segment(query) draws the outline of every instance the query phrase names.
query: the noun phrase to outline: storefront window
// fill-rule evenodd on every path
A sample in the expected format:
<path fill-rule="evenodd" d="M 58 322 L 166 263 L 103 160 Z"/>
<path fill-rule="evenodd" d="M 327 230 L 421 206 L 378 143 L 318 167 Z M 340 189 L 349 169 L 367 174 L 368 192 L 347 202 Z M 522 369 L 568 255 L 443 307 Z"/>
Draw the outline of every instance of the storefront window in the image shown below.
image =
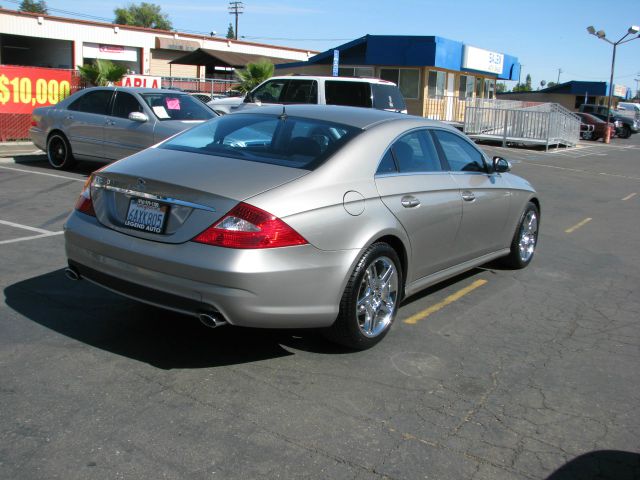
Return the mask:
<path fill-rule="evenodd" d="M 431 98 L 440 97 L 444 96 L 445 80 L 445 72 L 439 71 L 429 71 L 428 82 L 428 96 Z"/>
<path fill-rule="evenodd" d="M 394 69 L 382 68 L 380 71 L 380 78 L 395 83 L 399 88 L 404 98 L 409 99 L 415 99 L 419 98 L 420 75 L 418 69 Z"/>
<path fill-rule="evenodd" d="M 476 80 L 475 89 L 475 94 L 476 98 L 483 98 L 483 94 L 484 84 L 485 79 L 483 78 L 479 78 Z"/>
<path fill-rule="evenodd" d="M 467 99 L 473 97 L 474 85 L 475 77 L 467 75 L 461 75 L 459 81 L 459 98 L 463 99 Z"/>
<path fill-rule="evenodd" d="M 374 77 L 374 71 L 373 67 L 340 67 L 338 71 L 338 76 L 353 77 Z"/>
<path fill-rule="evenodd" d="M 484 86 L 484 97 L 487 98 L 491 99 L 495 98 L 495 87 L 496 81 L 492 79 L 485 79 Z"/>

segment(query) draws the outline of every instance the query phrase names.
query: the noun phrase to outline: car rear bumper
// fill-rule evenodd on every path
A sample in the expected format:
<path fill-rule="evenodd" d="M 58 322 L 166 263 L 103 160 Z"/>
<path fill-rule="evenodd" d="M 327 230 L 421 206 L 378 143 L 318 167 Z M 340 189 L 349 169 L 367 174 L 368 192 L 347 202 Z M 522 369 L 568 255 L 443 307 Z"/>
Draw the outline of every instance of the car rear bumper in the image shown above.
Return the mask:
<path fill-rule="evenodd" d="M 100 225 L 96 218 L 73 211 L 65 226 L 65 247 L 69 263 L 81 276 L 115 292 L 154 305 L 192 315 L 207 312 L 220 312 L 231 325 L 271 328 L 302 328 L 323 327 L 331 325 L 337 317 L 342 290 L 352 266 L 359 254 L 359 250 L 322 251 L 310 245 L 274 249 L 248 250 L 229 249 L 190 242 L 175 245 L 148 241 L 114 231 Z"/>
<path fill-rule="evenodd" d="M 44 131 L 39 128 L 35 127 L 31 127 L 29 130 L 29 135 L 31 140 L 36 147 L 46 152 L 46 135 Z"/>

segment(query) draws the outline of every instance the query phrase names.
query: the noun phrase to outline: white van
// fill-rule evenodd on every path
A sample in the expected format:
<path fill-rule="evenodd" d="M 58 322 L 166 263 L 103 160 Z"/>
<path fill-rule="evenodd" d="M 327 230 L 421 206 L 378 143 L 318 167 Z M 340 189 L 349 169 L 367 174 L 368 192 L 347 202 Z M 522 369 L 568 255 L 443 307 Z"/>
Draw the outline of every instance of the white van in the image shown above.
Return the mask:
<path fill-rule="evenodd" d="M 635 118 L 635 119 L 640 120 L 640 103 L 623 102 L 619 102 L 617 107 L 616 112 L 622 115 Z"/>
<path fill-rule="evenodd" d="M 403 113 L 407 113 L 407 108 L 403 97 L 396 84 L 385 80 L 373 78 L 340 77 L 296 75 L 271 78 L 260 84 L 244 97 L 212 100 L 206 104 L 219 114 L 224 114 L 268 104 L 321 104 L 353 106 L 378 109 Z"/>

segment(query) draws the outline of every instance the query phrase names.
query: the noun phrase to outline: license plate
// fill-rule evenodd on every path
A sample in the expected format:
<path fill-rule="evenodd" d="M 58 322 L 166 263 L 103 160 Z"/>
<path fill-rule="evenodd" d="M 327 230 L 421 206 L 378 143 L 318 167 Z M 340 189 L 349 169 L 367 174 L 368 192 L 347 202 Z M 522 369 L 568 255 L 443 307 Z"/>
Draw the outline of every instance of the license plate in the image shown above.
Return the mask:
<path fill-rule="evenodd" d="M 167 211 L 169 206 L 161 204 L 157 201 L 138 198 L 133 198 L 130 202 L 126 220 L 123 224 L 130 228 L 152 233 L 162 233 L 164 228 Z"/>

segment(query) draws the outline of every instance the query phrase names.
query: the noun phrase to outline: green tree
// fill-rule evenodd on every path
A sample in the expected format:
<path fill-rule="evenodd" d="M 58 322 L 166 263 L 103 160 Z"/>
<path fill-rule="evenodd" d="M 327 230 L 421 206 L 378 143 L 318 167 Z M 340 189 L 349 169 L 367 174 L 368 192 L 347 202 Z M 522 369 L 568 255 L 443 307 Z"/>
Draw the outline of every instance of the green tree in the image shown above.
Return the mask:
<path fill-rule="evenodd" d="M 248 63 L 244 69 L 235 71 L 235 74 L 240 84 L 237 88 L 241 92 L 246 93 L 248 92 L 264 81 L 273 76 L 274 70 L 274 65 L 269 61 L 265 59 L 261 59 L 254 63 Z"/>
<path fill-rule="evenodd" d="M 558 85 L 557 82 L 556 82 L 551 81 L 547 83 L 546 88 L 550 88 L 554 86 Z"/>
<path fill-rule="evenodd" d="M 500 82 L 496 84 L 496 93 L 503 93 L 507 91 L 507 85 L 504 83 Z"/>
<path fill-rule="evenodd" d="M 226 38 L 229 39 L 235 39 L 235 34 L 234 29 L 232 23 L 229 23 L 228 32 L 227 30 Z"/>
<path fill-rule="evenodd" d="M 114 23 L 119 24 L 136 26 L 162 30 L 172 30 L 172 24 L 167 15 L 161 12 L 161 6 L 151 3 L 143 2 L 139 4 L 131 4 L 122 8 L 117 8 L 114 10 L 115 18 Z"/>
<path fill-rule="evenodd" d="M 525 91 L 532 91 L 532 82 L 531 75 L 527 73 L 525 85 L 527 90 Z"/>
<path fill-rule="evenodd" d="M 125 67 L 115 64 L 108 60 L 96 59 L 93 64 L 86 64 L 83 66 L 78 66 L 81 78 L 86 81 L 95 86 L 107 86 L 112 84 L 121 80 L 127 70 Z"/>
<path fill-rule="evenodd" d="M 22 0 L 22 1 L 19 7 L 19 11 L 44 14 L 48 14 L 48 8 L 44 0 L 35 1 L 37 0 Z"/>

